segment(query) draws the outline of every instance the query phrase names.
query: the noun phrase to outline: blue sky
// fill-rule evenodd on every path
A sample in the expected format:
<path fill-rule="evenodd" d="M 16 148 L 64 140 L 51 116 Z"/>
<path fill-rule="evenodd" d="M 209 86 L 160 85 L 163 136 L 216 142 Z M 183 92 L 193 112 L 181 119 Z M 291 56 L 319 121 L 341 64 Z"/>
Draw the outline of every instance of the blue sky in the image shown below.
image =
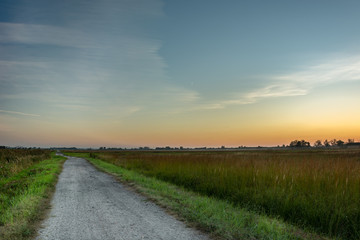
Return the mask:
<path fill-rule="evenodd" d="M 0 2 L 0 144 L 11 145 L 47 146 L 51 145 L 78 146 L 153 146 L 162 145 L 207 146 L 270 145 L 285 144 L 294 138 L 306 138 L 310 140 L 329 138 L 360 138 L 359 128 L 356 123 L 360 118 L 360 112 L 352 107 L 360 103 L 360 97 L 357 92 L 360 88 L 360 16 L 358 12 L 360 2 L 356 1 L 164 1 L 156 0 L 112 1 L 79 0 L 75 1 L 28 1 L 6 0 Z"/>
<path fill-rule="evenodd" d="M 195 82 L 207 85 L 211 88 L 213 84 L 232 89 L 243 82 L 248 83 L 246 79 L 240 78 L 258 78 L 258 81 L 267 81 L 266 76 L 298 71 L 315 64 L 320 64 L 332 55 L 351 55 L 359 50 L 359 33 L 356 26 L 359 21 L 357 10 L 360 2 L 340 1 L 227 1 L 220 3 L 216 1 L 207 1 L 206 3 L 199 1 L 193 1 L 196 3 L 188 4 L 181 2 L 165 5 L 165 10 L 168 14 L 165 18 L 165 23 L 160 34 L 164 42 L 160 52 L 167 61 L 170 74 L 181 84 L 188 78 L 190 82 Z"/>

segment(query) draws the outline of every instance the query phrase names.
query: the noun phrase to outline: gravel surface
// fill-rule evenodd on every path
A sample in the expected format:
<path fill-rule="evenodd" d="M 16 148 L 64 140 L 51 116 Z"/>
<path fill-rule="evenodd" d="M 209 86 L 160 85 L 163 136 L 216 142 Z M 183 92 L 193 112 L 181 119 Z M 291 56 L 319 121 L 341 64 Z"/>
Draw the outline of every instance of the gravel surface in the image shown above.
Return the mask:
<path fill-rule="evenodd" d="M 89 163 L 85 160 L 80 158 L 71 157 L 65 162 L 62 173 L 60 174 L 53 199 L 51 203 L 52 207 L 48 219 L 44 221 L 38 233 L 37 240 L 56 239 L 60 240 L 103 239 L 122 239 L 126 240 L 137 239 L 177 239 L 181 240 L 192 239 L 207 239 L 209 238 L 197 231 L 187 227 L 181 222 L 169 215 L 162 209 L 153 203 L 146 200 L 146 198 L 135 193 L 125 188 L 122 184 L 118 182 L 111 176 L 97 170 Z"/>

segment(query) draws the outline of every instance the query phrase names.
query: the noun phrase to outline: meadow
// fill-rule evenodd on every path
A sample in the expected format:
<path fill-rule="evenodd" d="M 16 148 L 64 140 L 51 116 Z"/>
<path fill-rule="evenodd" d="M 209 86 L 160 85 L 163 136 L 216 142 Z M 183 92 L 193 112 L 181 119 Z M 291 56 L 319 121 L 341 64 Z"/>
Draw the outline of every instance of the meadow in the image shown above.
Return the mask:
<path fill-rule="evenodd" d="M 66 158 L 60 156 L 56 156 L 48 150 L 32 149 L 0 149 L 0 239 L 27 239 L 31 238 L 35 231 L 35 224 L 39 219 L 44 210 L 46 199 L 48 199 L 53 188 L 56 182 L 57 176 L 60 173 L 62 164 Z"/>
<path fill-rule="evenodd" d="M 187 151 L 117 151 L 91 152 L 89 156 L 98 158 L 109 163 L 178 185 L 199 193 L 228 201 L 237 206 L 244 207 L 271 216 L 277 217 L 306 229 L 337 238 L 346 239 L 360 239 L 360 149 L 309 149 L 307 150 L 276 150 L 236 151 Z"/>

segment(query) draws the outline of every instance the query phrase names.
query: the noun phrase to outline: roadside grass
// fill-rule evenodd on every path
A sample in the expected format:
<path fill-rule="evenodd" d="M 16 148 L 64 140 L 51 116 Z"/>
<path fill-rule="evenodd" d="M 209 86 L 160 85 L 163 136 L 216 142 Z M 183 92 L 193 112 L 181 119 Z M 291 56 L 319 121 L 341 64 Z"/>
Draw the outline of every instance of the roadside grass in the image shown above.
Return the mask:
<path fill-rule="evenodd" d="M 40 219 L 45 210 L 46 202 L 48 202 L 55 185 L 59 173 L 61 172 L 62 166 L 66 158 L 61 156 L 57 156 L 52 152 L 48 159 L 36 161 L 32 165 L 27 163 L 25 168 L 20 171 L 16 171 L 8 177 L 4 177 L 0 178 L 0 239 L 30 239 L 35 233 L 37 223 Z M 21 166 L 21 161 L 17 163 Z"/>
<path fill-rule="evenodd" d="M 37 149 L 0 149 L 0 179 L 4 178 L 8 178 L 17 173 L 31 166 L 36 163 L 46 159 L 49 159 L 51 151 L 47 150 Z"/>
<path fill-rule="evenodd" d="M 286 223 L 279 219 L 269 217 L 235 205 L 228 201 L 219 199 L 209 196 L 204 196 L 198 193 L 190 191 L 182 187 L 152 177 L 148 177 L 135 171 L 126 169 L 101 160 L 97 158 L 89 157 L 89 153 L 65 153 L 71 156 L 81 157 L 86 159 L 99 169 L 119 177 L 123 181 L 159 204 L 190 224 L 208 233 L 213 237 L 217 239 L 241 239 L 245 240 L 262 239 L 276 239 L 280 240 L 299 239 L 328 239 L 326 238 L 304 230 Z"/>

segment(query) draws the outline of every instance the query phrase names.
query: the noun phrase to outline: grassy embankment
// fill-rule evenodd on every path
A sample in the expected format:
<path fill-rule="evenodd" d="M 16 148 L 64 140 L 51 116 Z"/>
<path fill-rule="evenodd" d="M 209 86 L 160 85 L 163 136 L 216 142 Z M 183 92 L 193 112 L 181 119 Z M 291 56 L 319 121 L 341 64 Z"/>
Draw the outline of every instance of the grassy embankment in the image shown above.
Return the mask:
<path fill-rule="evenodd" d="M 133 152 L 103 153 L 69 153 L 70 155 L 82 157 L 87 159 L 100 169 L 118 176 L 123 180 L 135 183 L 136 188 L 162 205 L 170 209 L 189 222 L 221 239 L 324 239 L 324 238 L 293 226 L 273 216 L 271 217 L 266 216 L 264 211 L 253 210 L 249 210 L 249 205 L 245 209 L 243 204 L 234 204 L 232 197 L 226 198 L 226 190 L 221 191 L 222 195 L 218 196 L 215 194 L 219 184 L 224 183 L 232 184 L 229 178 L 230 169 L 237 169 L 235 165 L 226 169 L 232 161 L 227 153 L 195 153 Z M 201 191 L 201 186 L 211 188 L 211 192 Z M 234 191 L 230 196 L 235 197 L 238 191 Z M 245 176 L 251 175 L 248 168 Z M 161 180 L 177 183 L 175 185 Z M 218 155 L 222 156 L 223 160 L 221 162 Z M 180 178 L 181 182 L 177 182 L 176 178 Z"/>
<path fill-rule="evenodd" d="M 43 213 L 44 213 L 47 199 L 50 195 L 56 182 L 57 176 L 60 172 L 65 158 L 54 154 L 49 151 L 41 150 L 17 149 L 0 149 L 0 239 L 28 239 L 32 237 L 35 231 L 36 224 Z"/>

